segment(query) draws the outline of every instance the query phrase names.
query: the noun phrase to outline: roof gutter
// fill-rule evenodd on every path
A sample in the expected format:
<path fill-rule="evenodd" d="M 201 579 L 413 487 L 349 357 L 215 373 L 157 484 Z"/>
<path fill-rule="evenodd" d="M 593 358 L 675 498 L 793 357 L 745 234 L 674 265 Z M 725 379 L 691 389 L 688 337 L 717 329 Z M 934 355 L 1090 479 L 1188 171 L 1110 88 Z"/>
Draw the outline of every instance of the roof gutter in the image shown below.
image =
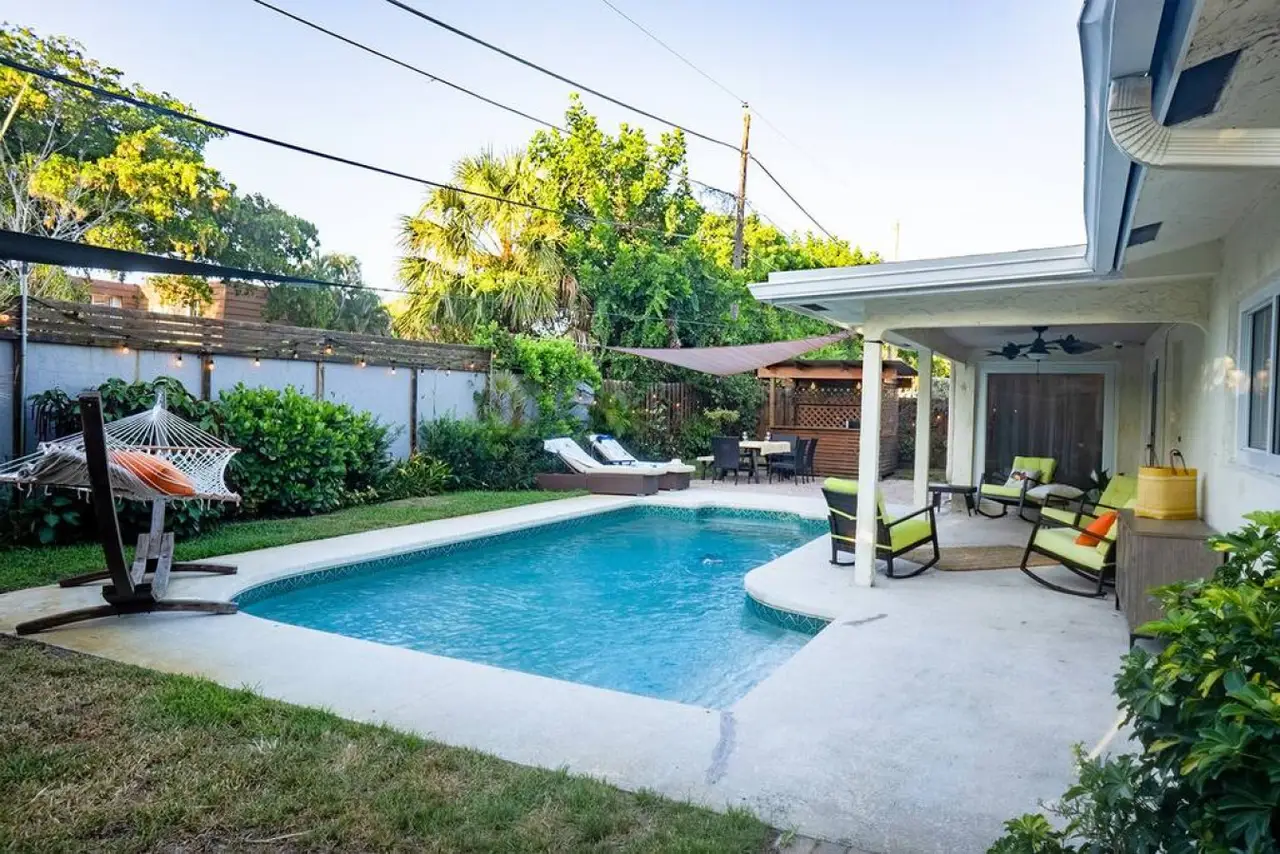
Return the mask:
<path fill-rule="evenodd" d="M 1153 113 L 1153 83 L 1150 77 L 1130 77 L 1111 82 L 1107 125 L 1115 144 L 1130 158 L 1146 167 L 1195 170 L 1219 170 L 1265 168 L 1280 168 L 1280 129 L 1230 128 L 1222 129 L 1167 127 Z"/>

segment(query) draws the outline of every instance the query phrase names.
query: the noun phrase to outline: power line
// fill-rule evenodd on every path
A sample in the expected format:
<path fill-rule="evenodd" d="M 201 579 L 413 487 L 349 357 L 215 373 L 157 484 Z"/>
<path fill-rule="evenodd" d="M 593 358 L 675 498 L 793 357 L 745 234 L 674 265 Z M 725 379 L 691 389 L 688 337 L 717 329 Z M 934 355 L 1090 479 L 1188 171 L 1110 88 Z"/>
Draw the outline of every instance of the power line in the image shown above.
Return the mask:
<path fill-rule="evenodd" d="M 657 35 L 620 9 L 610 0 L 600 1 L 664 49 L 711 83 L 740 103 L 780 137 L 825 172 L 831 172 L 825 168 L 804 148 L 796 142 L 758 109 L 749 105 L 749 99 L 739 95 L 668 44 Z M 770 178 L 805 215 L 826 235 L 826 230 L 802 207 L 778 180 L 765 169 Z M 764 169 L 763 165 L 753 155 L 752 159 Z"/>
<path fill-rule="evenodd" d="M 737 145 L 691 129 L 686 126 L 642 109 L 551 70 L 425 13 L 399 0 L 385 0 L 385 2 L 421 19 L 550 77 L 571 86 L 596 96 L 628 110 L 679 130 L 700 139 L 736 151 L 740 150 Z"/>
<path fill-rule="evenodd" d="M 750 158 L 765 174 L 809 220 L 827 237 L 832 240 L 836 240 L 836 238 L 820 224 L 786 188 L 764 165 L 754 154 L 747 154 Z"/>
<path fill-rule="evenodd" d="M 746 104 L 747 100 L 738 95 L 707 72 L 702 69 L 669 45 L 655 34 L 608 0 L 601 0 L 605 5 L 697 73 L 740 103 Z"/>
<path fill-rule="evenodd" d="M 654 233 L 670 237 L 691 238 L 697 236 L 691 233 L 671 232 L 658 228 L 559 210 L 536 204 L 471 190 L 324 152 L 206 119 L 66 77 L 62 75 L 0 56 L 0 65 L 39 76 L 54 82 L 89 92 L 98 96 L 128 104 L 154 113 L 192 122 L 228 134 L 243 137 L 281 148 L 438 189 L 447 190 L 499 203 L 619 228 Z"/>
<path fill-rule="evenodd" d="M 252 2 L 278 13 L 301 24 L 422 76 L 433 82 L 439 82 L 460 92 L 477 98 L 489 104 L 565 134 L 569 133 L 565 128 L 534 116 L 450 82 L 419 68 L 373 48 L 363 43 L 331 30 L 303 17 L 280 8 L 264 0 L 251 0 Z M 734 196 L 736 195 L 713 185 L 690 178 L 690 182 L 724 195 Z"/>
<path fill-rule="evenodd" d="M 301 24 L 426 78 L 432 82 L 436 82 L 489 104 L 498 108 L 539 124 L 564 132 L 564 129 L 552 123 L 495 100 L 373 48 L 263 0 L 252 0 L 252 2 Z"/>

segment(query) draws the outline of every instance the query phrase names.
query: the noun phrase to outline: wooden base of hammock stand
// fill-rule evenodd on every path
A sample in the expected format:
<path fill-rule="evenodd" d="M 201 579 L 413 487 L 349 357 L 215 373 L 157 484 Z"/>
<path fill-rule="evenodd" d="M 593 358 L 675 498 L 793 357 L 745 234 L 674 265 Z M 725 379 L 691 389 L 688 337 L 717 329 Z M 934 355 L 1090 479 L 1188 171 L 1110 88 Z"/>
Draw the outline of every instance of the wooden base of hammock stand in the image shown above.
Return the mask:
<path fill-rule="evenodd" d="M 153 552 L 150 545 L 153 541 L 160 541 L 162 553 L 166 502 L 163 498 L 152 501 L 152 513 L 149 533 L 140 535 L 135 552 L 136 556 L 132 572 L 136 576 L 138 569 L 138 560 L 146 555 L 146 564 L 143 570 L 143 575 L 135 577 L 137 581 L 142 581 L 147 574 L 155 575 L 159 567 L 161 554 Z M 200 562 L 180 562 L 172 560 L 172 547 L 168 553 L 169 572 L 195 572 L 226 575 L 237 574 L 237 567 L 231 565 Z M 60 587 L 67 588 L 112 578 L 109 570 L 98 570 L 61 579 L 58 583 Z"/>
<path fill-rule="evenodd" d="M 99 534 L 107 567 L 105 571 L 90 573 L 64 580 L 63 587 L 107 578 L 112 582 L 101 589 L 106 604 L 73 610 L 21 623 L 14 628 L 19 635 L 31 634 L 66 624 L 109 616 L 153 612 L 187 611 L 220 614 L 236 613 L 235 603 L 204 600 L 163 600 L 172 570 L 234 573 L 236 568 L 221 565 L 191 563 L 174 565 L 173 558 L 173 533 L 163 533 L 164 500 L 153 503 L 151 531 L 139 537 L 137 553 L 132 566 L 126 563 L 110 481 L 106 443 L 100 396 L 93 391 L 80 396 L 86 464 L 93 504 L 97 510 Z"/>

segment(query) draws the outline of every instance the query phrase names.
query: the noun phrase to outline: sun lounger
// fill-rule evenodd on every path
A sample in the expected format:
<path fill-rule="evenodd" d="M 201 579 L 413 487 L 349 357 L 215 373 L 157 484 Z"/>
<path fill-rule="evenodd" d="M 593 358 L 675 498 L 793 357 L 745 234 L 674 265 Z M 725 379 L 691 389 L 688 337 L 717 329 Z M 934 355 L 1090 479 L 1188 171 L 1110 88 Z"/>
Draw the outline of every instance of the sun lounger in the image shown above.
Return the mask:
<path fill-rule="evenodd" d="M 639 465 L 635 466 L 611 466 L 600 462 L 589 455 L 569 436 L 544 440 L 544 450 L 557 456 L 570 471 L 585 477 L 587 489 L 596 494 L 629 495 L 650 495 L 656 493 L 660 487 L 660 480 L 666 468 Z"/>
<path fill-rule="evenodd" d="M 684 464 L 678 459 L 674 459 L 669 462 L 652 462 L 640 461 L 615 439 L 607 434 L 590 434 L 587 438 L 596 453 L 606 465 L 636 467 L 660 467 L 664 470 L 661 479 L 660 488 L 670 490 L 683 490 L 689 487 L 695 467 Z"/>

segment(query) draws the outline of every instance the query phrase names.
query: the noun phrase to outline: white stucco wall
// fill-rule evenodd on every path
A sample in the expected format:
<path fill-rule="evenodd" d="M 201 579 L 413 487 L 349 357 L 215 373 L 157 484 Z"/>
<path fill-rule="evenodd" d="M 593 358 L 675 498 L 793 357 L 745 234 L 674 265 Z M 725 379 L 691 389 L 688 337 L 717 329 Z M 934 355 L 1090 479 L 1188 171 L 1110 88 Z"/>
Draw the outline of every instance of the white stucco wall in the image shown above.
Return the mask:
<path fill-rule="evenodd" d="M 1164 415 L 1166 435 L 1162 440 L 1162 450 L 1168 450 L 1182 435 L 1181 447 L 1190 464 L 1201 471 L 1202 512 L 1209 523 L 1222 531 L 1238 526 L 1242 514 L 1255 509 L 1280 509 L 1280 478 L 1239 462 L 1237 444 L 1237 393 L 1234 381 L 1240 302 L 1280 279 L 1280 194 L 1275 194 L 1267 203 L 1247 213 L 1223 241 L 1223 268 L 1211 288 L 1209 318 L 1205 332 L 1180 326 L 1170 334 L 1170 344 L 1180 346 L 1185 367 L 1178 394 L 1169 396 L 1173 411 Z"/>

